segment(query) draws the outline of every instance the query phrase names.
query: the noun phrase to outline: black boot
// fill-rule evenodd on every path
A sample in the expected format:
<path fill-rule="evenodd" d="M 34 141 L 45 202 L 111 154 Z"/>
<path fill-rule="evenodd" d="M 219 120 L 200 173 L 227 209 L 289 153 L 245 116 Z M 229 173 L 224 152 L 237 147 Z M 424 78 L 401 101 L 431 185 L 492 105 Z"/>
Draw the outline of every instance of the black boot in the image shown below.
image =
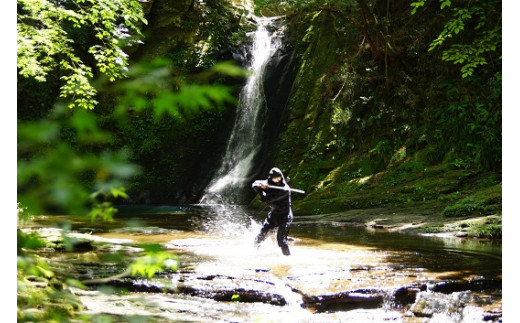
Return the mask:
<path fill-rule="evenodd" d="M 272 228 L 273 226 L 266 220 L 260 232 L 256 237 L 254 243 L 255 248 L 258 249 L 260 245 L 260 243 L 264 241 L 266 239 L 269 232 Z"/>
<path fill-rule="evenodd" d="M 281 247 L 282 251 L 282 252 L 285 256 L 289 256 L 291 255 L 290 252 L 289 247 L 286 245 L 285 245 Z"/>

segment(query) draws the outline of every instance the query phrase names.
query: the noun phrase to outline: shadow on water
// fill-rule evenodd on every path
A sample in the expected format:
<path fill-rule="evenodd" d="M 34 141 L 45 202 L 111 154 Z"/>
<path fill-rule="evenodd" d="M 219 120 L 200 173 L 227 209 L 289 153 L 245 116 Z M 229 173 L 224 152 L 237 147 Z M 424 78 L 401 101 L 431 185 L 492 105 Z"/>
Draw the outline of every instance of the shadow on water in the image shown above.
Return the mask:
<path fill-rule="evenodd" d="M 386 230 L 374 229 L 334 222 L 312 222 L 295 219 L 291 232 L 294 236 L 315 239 L 317 244 L 335 243 L 368 247 L 374 248 L 381 251 L 389 251 L 384 255 L 385 260 L 397 268 L 422 268 L 429 271 L 445 273 L 444 278 L 449 279 L 462 279 L 472 275 L 479 275 L 489 278 L 501 278 L 502 272 L 502 248 L 501 241 L 486 241 L 461 238 L 443 238 L 406 233 L 392 232 Z"/>
<path fill-rule="evenodd" d="M 289 233 L 294 247 L 307 246 L 326 249 L 333 245 L 336 251 L 348 250 L 353 246 L 370 248 L 381 252 L 380 256 L 395 269 L 409 268 L 422 269 L 433 272 L 443 272 L 446 279 L 461 279 L 473 275 L 502 279 L 502 248 L 501 241 L 486 241 L 458 238 L 441 238 L 378 230 L 330 221 L 314 221 L 304 217 L 295 217 Z M 93 223 L 81 218 L 68 216 L 63 218 L 70 221 L 72 230 L 97 233 L 125 231 L 130 233 L 133 227 L 143 233 L 143 228 L 159 234 L 165 230 L 173 231 L 192 232 L 220 236 L 224 238 L 243 235 L 245 231 L 250 231 L 252 226 L 259 227 L 266 215 L 266 211 L 261 212 L 236 205 L 141 206 L 118 206 L 119 212 L 112 223 L 100 222 Z M 46 222 L 59 221 L 61 217 L 49 217 Z"/>

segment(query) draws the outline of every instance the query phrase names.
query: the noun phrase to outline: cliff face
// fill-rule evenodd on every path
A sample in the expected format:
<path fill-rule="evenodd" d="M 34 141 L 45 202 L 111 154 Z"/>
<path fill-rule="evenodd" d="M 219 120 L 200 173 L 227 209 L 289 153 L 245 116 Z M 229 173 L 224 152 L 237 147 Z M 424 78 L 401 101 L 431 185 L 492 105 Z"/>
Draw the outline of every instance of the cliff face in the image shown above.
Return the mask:
<path fill-rule="evenodd" d="M 218 168 L 225 151 L 235 116 L 235 106 L 228 106 L 224 111 L 203 111 L 186 122 L 165 118 L 159 125 L 146 118 L 137 118 L 134 123 L 123 129 L 124 137 L 122 141 L 132 149 L 135 162 L 143 167 L 143 174 L 132 183 L 130 194 L 134 203 L 198 203 L 204 189 Z M 203 71 L 218 62 L 231 61 L 243 66 L 251 59 L 248 47 L 253 40 L 247 35 L 257 28 L 243 4 L 223 1 L 189 1 L 173 2 L 156 0 L 145 7 L 149 24 L 144 28 L 145 42 L 131 55 L 134 61 L 150 61 L 157 58 L 166 58 L 171 61 L 173 68 L 186 75 Z M 295 74 L 295 67 L 292 46 L 280 46 L 269 62 L 264 77 L 264 93 L 266 104 L 264 134 L 260 154 L 253 167 L 253 177 L 264 177 L 274 156 L 274 146 L 286 115 L 285 108 Z M 243 84 L 234 80 L 224 80 L 224 84 L 235 87 L 237 96 Z M 272 26 L 272 32 L 284 28 L 282 18 Z M 246 198 L 253 198 L 254 192 L 247 186 Z"/>
<path fill-rule="evenodd" d="M 440 210 L 452 206 L 472 212 L 488 213 L 501 212 L 501 159 L 488 156 L 501 156 L 501 130 L 497 122 L 501 117 L 500 66 L 492 66 L 470 79 L 462 80 L 457 68 L 440 60 L 440 53 L 430 54 L 427 49 L 435 34 L 425 37 L 425 30 L 439 30 L 446 18 L 434 10 L 425 11 L 422 17 L 410 19 L 408 2 L 397 1 L 391 8 L 386 5 L 375 5 L 372 13 L 388 19 L 381 23 L 366 20 L 362 25 L 363 8 L 347 13 L 325 8 L 308 9 L 286 15 L 284 45 L 275 55 L 266 70 L 264 88 L 267 104 L 267 120 L 261 158 L 254 168 L 260 179 L 271 166 L 280 167 L 291 179 L 291 186 L 306 190 L 307 196 L 294 195 L 294 209 L 301 214 L 343 211 L 349 209 L 404 205 L 433 205 Z M 146 133 L 150 140 L 135 139 L 136 162 L 144 166 L 145 174 L 134 183 L 135 201 L 153 203 L 194 203 L 210 179 L 224 151 L 234 115 L 234 106 L 221 113 L 206 112 L 185 124 L 168 120 L 160 125 L 141 124 L 138 133 Z M 234 59 L 240 64 L 249 56 L 243 45 L 249 41 L 245 34 L 255 28 L 244 10 L 229 2 L 215 1 L 155 1 L 147 9 L 150 24 L 144 30 L 148 40 L 132 55 L 136 60 L 167 56 L 181 73 L 189 73 L 203 70 L 216 62 Z M 472 163 L 477 158 L 486 159 L 489 163 Z M 493 122 L 483 121 L 486 115 L 493 117 Z M 238 92 L 241 84 L 235 83 Z"/>
<path fill-rule="evenodd" d="M 175 120 L 170 117 L 163 117 L 159 122 L 155 122 L 152 115 L 140 115 L 120 130 L 122 135 L 119 144 L 128 147 L 132 152 L 133 160 L 142 167 L 142 174 L 135 178 L 128 188 L 132 203 L 159 203 L 172 204 L 197 202 L 201 192 L 209 181 L 225 149 L 234 116 L 234 106 L 229 105 L 222 109 L 208 109 L 191 115 L 188 120 Z M 242 14 L 240 5 L 235 5 L 227 1 L 205 1 L 185 0 L 179 1 L 155 0 L 143 3 L 148 23 L 143 29 L 144 42 L 130 54 L 134 62 L 148 62 L 158 59 L 167 59 L 174 74 L 190 77 L 206 70 L 217 62 L 234 61 L 238 66 L 243 62 L 242 42 L 246 42 L 245 32 L 250 25 Z M 239 89 L 241 80 L 233 79 L 221 79 L 214 82 Z"/>
<path fill-rule="evenodd" d="M 422 19 L 411 24 L 403 19 L 396 19 L 390 31 L 391 49 L 367 42 L 367 35 L 351 19 L 326 10 L 317 11 L 289 16 L 287 20 L 287 46 L 293 48 L 286 69 L 294 74 L 294 80 L 290 86 L 284 86 L 285 109 L 280 112 L 282 123 L 274 149 L 275 155 L 269 163 L 282 169 L 291 179 L 291 186 L 308 191 L 306 196 L 294 195 L 294 209 L 301 214 L 310 213 L 337 212 L 352 209 L 402 205 L 434 205 L 441 210 L 461 207 L 468 214 L 501 213 L 501 166 L 490 159 L 494 166 L 484 167 L 461 161 L 472 159 L 471 154 L 463 147 L 473 145 L 476 135 L 467 129 L 468 123 L 478 122 L 479 117 L 468 112 L 468 117 L 452 113 L 453 106 L 466 106 L 468 100 L 486 105 L 489 114 L 500 120 L 501 113 L 498 66 L 483 72 L 474 81 L 462 80 L 456 68 L 437 57 L 427 55 L 430 39 L 414 37 L 418 30 L 433 29 L 441 23 L 436 18 Z M 499 122 L 493 126 L 481 124 L 492 134 L 481 141 L 495 140 L 495 147 L 481 148 L 489 154 L 501 145 Z"/>
<path fill-rule="evenodd" d="M 240 8 L 227 1 L 213 1 L 181 0 L 177 1 L 159 0 L 153 0 L 142 4 L 149 24 L 142 29 L 145 36 L 145 44 L 139 47 L 137 52 L 132 55 L 135 60 L 149 60 L 161 57 L 165 57 L 187 70 L 195 70 L 210 66 L 216 61 L 233 59 L 233 53 L 236 49 L 232 43 L 231 35 L 242 30 Z"/>

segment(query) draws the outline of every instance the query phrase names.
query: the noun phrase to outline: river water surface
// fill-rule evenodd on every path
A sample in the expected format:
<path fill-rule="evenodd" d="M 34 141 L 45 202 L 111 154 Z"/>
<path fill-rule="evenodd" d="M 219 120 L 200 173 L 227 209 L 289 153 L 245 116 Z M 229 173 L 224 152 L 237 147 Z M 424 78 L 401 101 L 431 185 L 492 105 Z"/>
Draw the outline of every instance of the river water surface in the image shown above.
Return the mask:
<path fill-rule="evenodd" d="M 448 239 L 375 230 L 336 221 L 328 221 L 326 216 L 296 216 L 290 231 L 291 257 L 283 256 L 274 238 L 268 239 L 256 250 L 253 245 L 254 237 L 259 231 L 265 214 L 242 207 L 216 205 L 212 206 L 158 207 L 121 207 L 115 222 L 108 224 L 72 221 L 72 232 L 88 232 L 94 238 L 104 239 L 130 251 L 141 243 L 158 243 L 179 256 L 179 271 L 160 274 L 152 279 L 134 278 L 124 283 L 112 281 L 112 293 L 106 294 L 98 290 L 76 291 L 90 314 L 109 314 L 124 322 L 136 317 L 151 318 L 156 321 L 217 322 L 368 322 L 392 321 L 405 322 L 466 322 L 501 321 L 501 307 L 502 251 L 500 242 L 489 242 L 456 238 Z M 124 268 L 105 266 L 89 266 L 88 256 L 73 253 L 55 255 L 55 260 L 69 263 L 68 272 L 80 279 L 94 279 L 122 272 Z M 100 259 L 102 253 L 114 253 L 113 249 L 100 248 L 90 252 Z M 48 217 L 45 225 L 49 226 L 56 218 Z"/>

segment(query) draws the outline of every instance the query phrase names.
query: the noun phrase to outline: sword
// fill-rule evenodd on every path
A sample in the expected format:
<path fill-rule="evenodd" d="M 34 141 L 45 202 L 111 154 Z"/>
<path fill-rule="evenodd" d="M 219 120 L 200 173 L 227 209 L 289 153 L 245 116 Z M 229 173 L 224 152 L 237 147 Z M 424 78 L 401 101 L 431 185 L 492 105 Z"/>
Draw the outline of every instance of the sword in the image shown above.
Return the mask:
<path fill-rule="evenodd" d="M 305 194 L 305 191 L 297 189 L 291 188 L 289 187 L 288 189 L 285 187 L 271 185 L 267 184 L 267 181 L 265 180 L 256 180 L 252 185 L 252 187 L 259 186 L 265 186 L 268 188 L 276 189 L 279 190 L 283 190 L 287 191 L 288 190 L 292 192 L 298 193 Z"/>
<path fill-rule="evenodd" d="M 281 190 L 288 190 L 284 187 L 270 185 L 267 185 L 268 188 L 276 189 Z M 297 189 L 291 188 L 287 189 L 290 190 L 292 192 L 298 193 L 305 194 L 305 191 Z"/>

